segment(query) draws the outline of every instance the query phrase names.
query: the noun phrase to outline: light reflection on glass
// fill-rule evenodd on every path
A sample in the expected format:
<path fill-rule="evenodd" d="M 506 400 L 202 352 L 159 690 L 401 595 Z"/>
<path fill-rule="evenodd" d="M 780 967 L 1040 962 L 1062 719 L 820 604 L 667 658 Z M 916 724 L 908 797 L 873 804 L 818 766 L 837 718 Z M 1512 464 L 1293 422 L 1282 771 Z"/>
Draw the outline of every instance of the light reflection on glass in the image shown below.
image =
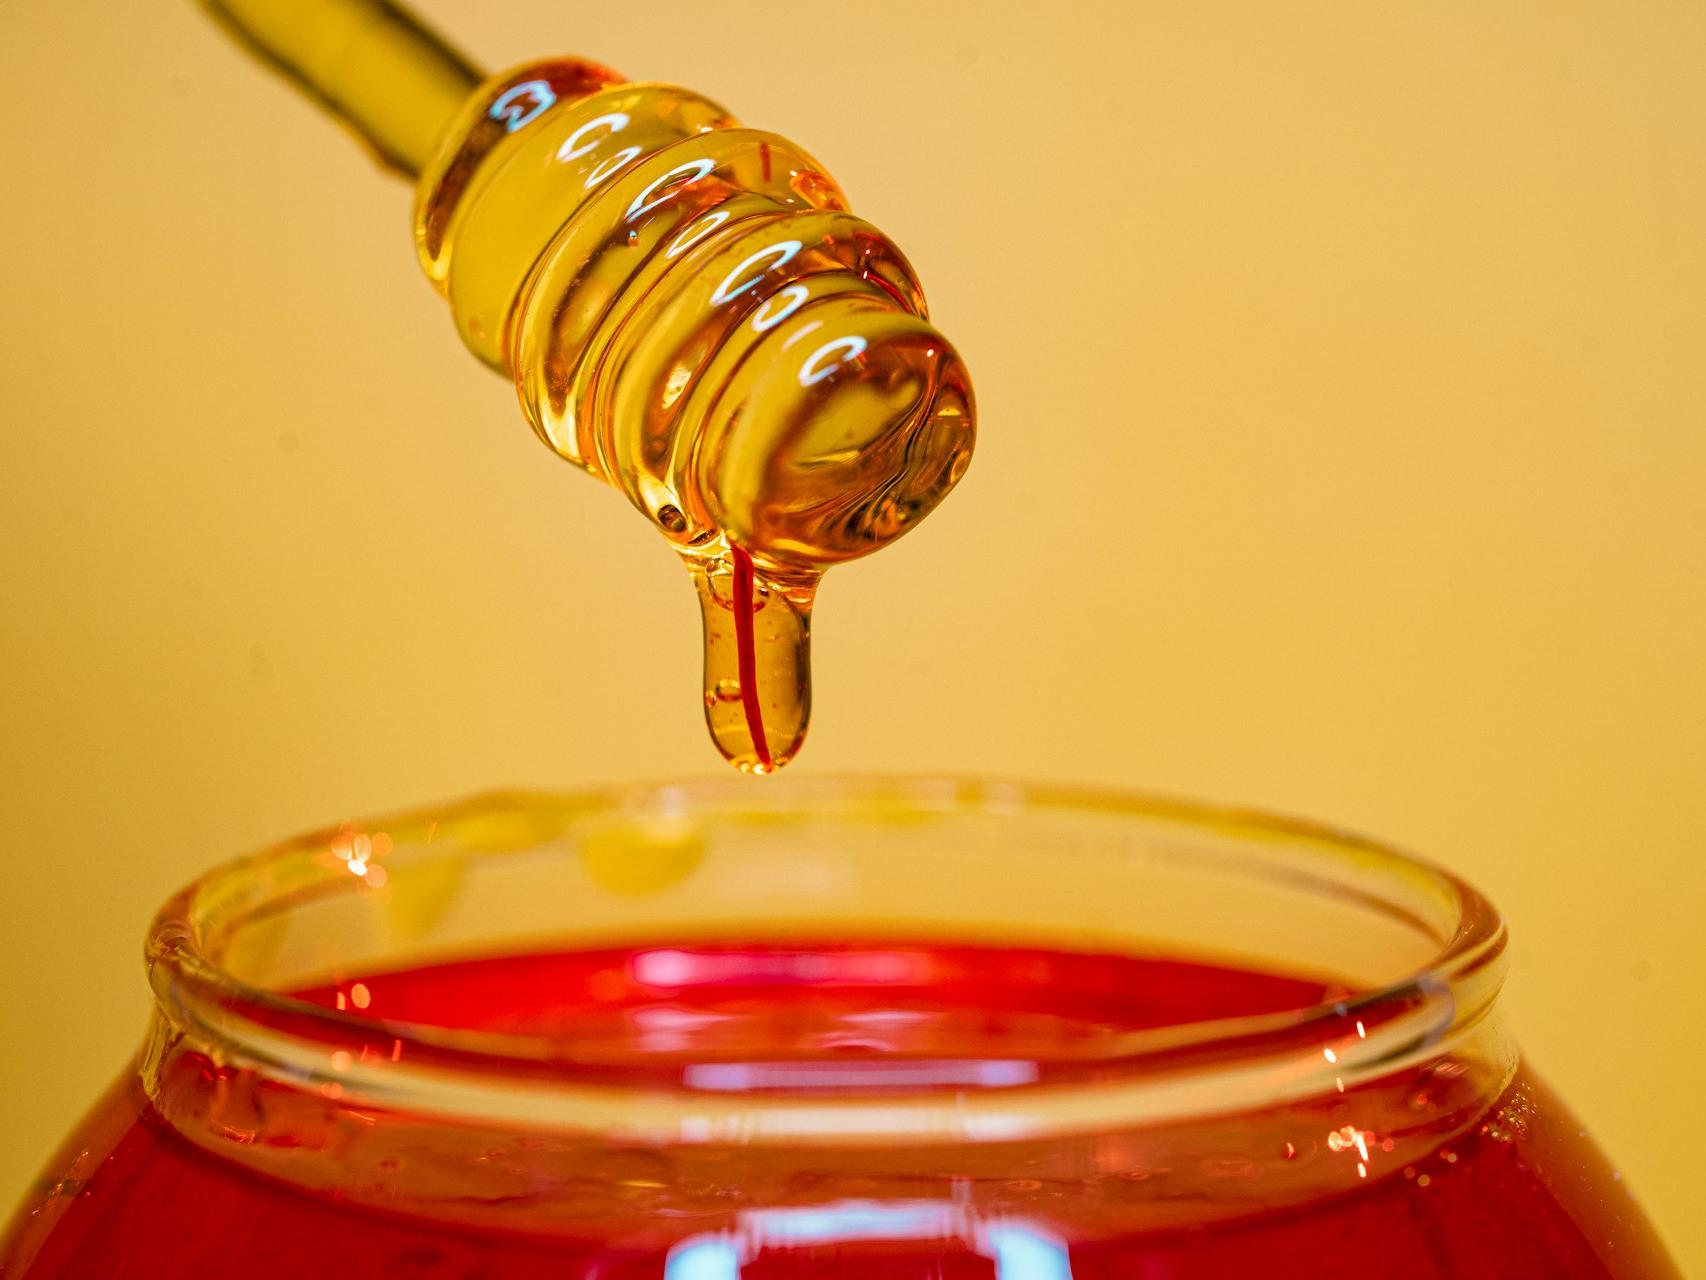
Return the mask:
<path fill-rule="evenodd" d="M 626 113 L 616 112 L 599 116 L 577 128 L 561 145 L 556 154 L 557 161 L 568 162 L 580 158 L 594 149 L 602 138 L 621 131 L 629 124 L 630 118 Z M 588 137 L 602 127 L 607 131 L 603 136 Z"/>
<path fill-rule="evenodd" d="M 585 189 L 590 190 L 606 180 L 642 154 L 642 147 L 630 145 L 618 151 L 595 167 L 584 183 Z"/>
<path fill-rule="evenodd" d="M 807 300 L 809 293 L 803 284 L 795 283 L 787 286 L 763 302 L 753 315 L 752 326 L 755 331 L 761 333 L 766 332 L 790 316 Z M 772 311 L 772 306 L 782 299 L 787 299 L 779 309 Z"/>
<path fill-rule="evenodd" d="M 717 163 L 707 157 L 678 165 L 649 185 L 637 196 L 627 211 L 625 220 L 631 223 L 702 179 L 715 169 Z M 654 193 L 680 175 L 690 174 L 686 181 L 680 182 L 660 196 Z"/>
<path fill-rule="evenodd" d="M 1066 1244 L 1056 1236 L 1037 1227 L 1011 1222 L 1004 1222 L 988 1228 L 984 1234 L 989 1249 L 993 1254 L 996 1265 L 997 1280 L 1071 1280 L 1072 1274 Z"/>
<path fill-rule="evenodd" d="M 823 326 L 821 321 L 812 321 L 791 334 L 781 345 L 781 349 L 785 351 L 790 348 L 796 343 Z"/>
<path fill-rule="evenodd" d="M 758 1210 L 741 1216 L 741 1235 L 762 1245 L 789 1246 L 844 1243 L 860 1240 L 938 1239 L 962 1234 L 960 1216 L 951 1205 L 928 1202 L 904 1202 L 888 1204 L 871 1201 L 845 1201 L 828 1206 L 793 1209 Z"/>
<path fill-rule="evenodd" d="M 729 219 L 729 210 L 719 208 L 710 212 L 690 224 L 679 233 L 665 252 L 665 256 L 672 259 L 689 249 Z"/>
<path fill-rule="evenodd" d="M 860 951 L 841 954 L 820 952 L 716 950 L 697 951 L 684 948 L 659 948 L 634 954 L 629 964 L 636 983 L 668 989 L 702 985 L 750 984 L 914 984 L 929 979 L 928 959 L 905 951 Z"/>
<path fill-rule="evenodd" d="M 1040 1072 L 1036 1062 L 1021 1060 L 945 1060 L 899 1061 L 891 1059 L 875 1059 L 860 1063 L 810 1062 L 733 1062 L 692 1064 L 686 1067 L 683 1081 L 691 1088 L 717 1092 L 746 1092 L 758 1089 L 803 1088 L 846 1089 L 871 1088 L 916 1088 L 949 1086 L 1006 1087 L 1034 1083 Z"/>
<path fill-rule="evenodd" d="M 386 878 L 375 860 L 388 854 L 394 846 L 390 836 L 384 832 L 366 833 L 355 830 L 353 826 L 346 826 L 335 835 L 330 844 L 330 851 L 338 859 L 345 863 L 350 874 L 366 879 L 375 887 L 382 886 Z"/>
<path fill-rule="evenodd" d="M 557 102 L 556 95 L 547 81 L 535 79 L 512 86 L 497 98 L 489 109 L 491 119 L 503 121 L 507 132 L 512 133 L 530 123 Z M 523 103 L 529 97 L 533 98 L 530 104 Z"/>
<path fill-rule="evenodd" d="M 804 248 L 800 240 L 785 240 L 757 251 L 741 261 L 723 280 L 711 297 L 711 305 L 720 306 L 747 292 L 758 284 L 765 271 L 785 265 Z M 741 278 L 750 268 L 767 259 L 774 259 L 770 264 L 746 279 Z"/>
<path fill-rule="evenodd" d="M 1364 1131 L 1353 1125 L 1346 1125 L 1328 1133 L 1326 1140 L 1327 1148 L 1336 1154 L 1354 1150 L 1358 1158 L 1356 1166 L 1359 1179 L 1367 1179 L 1370 1159 L 1370 1143 L 1378 1136 L 1372 1131 Z M 1389 1144 L 1383 1142 L 1382 1149 L 1390 1149 Z"/>
<path fill-rule="evenodd" d="M 738 1280 L 741 1260 L 738 1248 L 732 1239 L 720 1235 L 699 1236 L 674 1247 L 669 1254 L 664 1271 L 665 1280 Z"/>
<path fill-rule="evenodd" d="M 1010 1219 L 980 1222 L 961 1206 L 934 1202 L 901 1202 L 845 1201 L 830 1205 L 807 1208 L 759 1210 L 740 1214 L 734 1231 L 710 1233 L 686 1239 L 671 1250 L 664 1269 L 664 1280 L 739 1280 L 741 1269 L 767 1247 L 823 1246 L 857 1242 L 960 1239 L 974 1253 L 994 1261 L 996 1280 L 1072 1280 L 1068 1248 L 1056 1234 L 1032 1223 Z"/>
<path fill-rule="evenodd" d="M 856 359 L 867 350 L 867 341 L 858 335 L 849 335 L 829 341 L 816 349 L 801 366 L 798 377 L 801 386 L 810 387 L 830 376 L 840 367 Z M 823 363 L 827 357 L 836 352 L 842 352 L 841 358 L 830 363 Z"/>

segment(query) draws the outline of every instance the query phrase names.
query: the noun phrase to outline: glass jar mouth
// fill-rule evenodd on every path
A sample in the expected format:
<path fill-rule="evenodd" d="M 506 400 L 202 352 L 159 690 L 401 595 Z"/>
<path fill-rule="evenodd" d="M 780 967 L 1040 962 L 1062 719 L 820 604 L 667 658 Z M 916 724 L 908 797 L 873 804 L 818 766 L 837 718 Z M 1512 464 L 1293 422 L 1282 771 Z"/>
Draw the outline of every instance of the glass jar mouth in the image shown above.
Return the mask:
<path fill-rule="evenodd" d="M 1061 785 L 914 777 L 744 779 L 641 785 L 559 795 L 506 793 L 313 833 L 210 871 L 168 901 L 153 921 L 146 954 L 163 1039 L 333 1101 L 512 1129 L 593 1131 L 626 1141 L 828 1143 L 999 1141 L 1236 1112 L 1338 1093 L 1447 1053 L 1488 1021 L 1503 978 L 1504 926 L 1488 900 L 1448 871 L 1359 836 L 1288 818 L 1149 795 Z M 1183 950 L 1333 974 L 1344 994 L 1298 1008 L 1115 1032 L 1077 1047 L 1073 1062 L 1041 1079 L 1000 1058 L 960 1064 L 954 1072 L 877 1072 L 826 1095 L 728 1071 L 659 1083 L 549 1037 L 460 1030 L 328 1006 L 295 993 L 347 974 L 537 942 L 672 944 L 752 937 L 1023 941 L 1074 951 Z M 502 939 L 479 921 L 501 920 Z"/>

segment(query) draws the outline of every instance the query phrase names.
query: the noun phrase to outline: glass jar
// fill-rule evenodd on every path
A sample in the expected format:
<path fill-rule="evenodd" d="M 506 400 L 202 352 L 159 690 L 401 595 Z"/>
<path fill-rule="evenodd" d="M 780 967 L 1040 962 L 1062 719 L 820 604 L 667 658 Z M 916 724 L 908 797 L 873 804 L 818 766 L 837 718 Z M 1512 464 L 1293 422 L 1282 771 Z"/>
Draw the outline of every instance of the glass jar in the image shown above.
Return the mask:
<path fill-rule="evenodd" d="M 214 871 L 165 904 L 146 947 L 156 1009 L 141 1053 L 59 1154 L 0 1245 L 5 1277 L 361 1276 L 744 1280 L 857 1275 L 867 1280 L 1097 1280 L 1101 1277 L 1671 1277 L 1676 1270 L 1600 1152 L 1520 1060 L 1499 1004 L 1506 934 L 1486 900 L 1446 872 L 1344 833 L 1248 813 L 1068 789 L 951 781 L 786 779 L 652 787 L 570 796 L 508 795 L 321 832 Z"/>

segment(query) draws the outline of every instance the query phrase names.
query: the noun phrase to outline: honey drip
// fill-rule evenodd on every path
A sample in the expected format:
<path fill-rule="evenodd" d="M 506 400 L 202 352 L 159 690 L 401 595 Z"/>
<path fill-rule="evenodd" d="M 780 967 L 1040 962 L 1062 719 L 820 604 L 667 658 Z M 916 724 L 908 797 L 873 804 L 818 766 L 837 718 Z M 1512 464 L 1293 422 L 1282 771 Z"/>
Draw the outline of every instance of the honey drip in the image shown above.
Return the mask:
<path fill-rule="evenodd" d="M 696 555 L 685 557 L 699 594 L 705 641 L 705 697 L 707 725 L 722 754 L 742 770 L 766 774 L 786 764 L 798 750 L 806 730 L 810 709 L 809 648 L 811 599 L 817 575 L 802 575 L 791 583 L 758 575 L 750 555 L 735 545 L 725 559 Z"/>
<path fill-rule="evenodd" d="M 556 454 L 617 488 L 681 554 L 699 594 L 704 635 L 704 700 L 707 723 L 720 752 L 740 769 L 768 774 L 795 756 L 807 730 L 811 703 L 809 645 L 812 600 L 824 570 L 893 542 L 938 504 L 966 470 L 974 437 L 972 392 L 963 361 L 928 320 L 923 294 L 906 258 L 882 232 L 852 214 L 835 180 L 806 152 L 778 135 L 740 127 L 723 107 L 686 88 L 626 81 L 599 64 L 567 58 L 535 62 L 484 81 L 452 112 L 443 108 L 445 45 L 421 33 L 435 79 L 390 89 L 417 102 L 413 118 L 449 115 L 432 155 L 418 157 L 418 124 L 399 125 L 353 87 L 350 68 L 368 60 L 395 79 L 408 65 L 403 14 L 374 0 L 318 0 L 304 7 L 273 0 L 227 0 L 221 14 L 368 138 L 392 167 L 419 170 L 414 231 L 422 268 L 448 300 L 459 334 L 475 356 L 514 379 L 527 420 Z M 264 23 L 289 10 L 291 32 L 329 12 L 354 35 L 338 55 L 296 34 L 286 59 Z"/>

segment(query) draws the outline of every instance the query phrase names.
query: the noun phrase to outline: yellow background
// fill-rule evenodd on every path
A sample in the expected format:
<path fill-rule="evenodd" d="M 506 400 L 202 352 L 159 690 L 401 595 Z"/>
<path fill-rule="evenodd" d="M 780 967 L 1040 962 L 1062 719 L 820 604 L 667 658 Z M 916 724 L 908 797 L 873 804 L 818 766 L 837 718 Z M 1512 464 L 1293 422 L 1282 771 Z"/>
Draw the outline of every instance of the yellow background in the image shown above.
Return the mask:
<path fill-rule="evenodd" d="M 567 6 L 542 0 L 443 0 L 428 11 L 488 66 L 574 49 L 641 76 L 685 81 L 808 146 L 909 253 L 979 382 L 980 452 L 962 489 L 913 539 L 829 577 L 818 614 L 818 722 L 798 770 L 892 767 L 1107 781 L 1245 801 L 1339 821 L 1429 852 L 1488 888 L 1514 925 L 1511 1002 L 1525 1046 L 1620 1161 L 1687 1268 L 1706 1270 L 1700 1188 L 1706 783 L 1706 15 L 1698 2 L 1414 3 L 673 3 Z M 411 258 L 407 193 L 232 47 L 191 5 L 11 0 L 0 9 L 0 413 L 0 751 L 5 843 L 0 929 L 0 1199 L 9 1200 L 138 1036 L 146 1003 L 137 945 L 154 904 L 207 863 L 311 824 L 506 783 L 566 784 L 717 769 L 699 719 L 697 613 L 685 575 L 630 509 L 534 443 L 503 384 L 468 358 Z"/>

